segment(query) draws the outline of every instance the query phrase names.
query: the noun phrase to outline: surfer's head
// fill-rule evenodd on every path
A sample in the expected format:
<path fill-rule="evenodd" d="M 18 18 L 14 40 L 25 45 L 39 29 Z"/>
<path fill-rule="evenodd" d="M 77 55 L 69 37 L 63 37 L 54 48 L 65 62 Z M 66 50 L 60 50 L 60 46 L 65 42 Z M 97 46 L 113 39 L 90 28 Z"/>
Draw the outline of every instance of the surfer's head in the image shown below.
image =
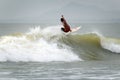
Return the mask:
<path fill-rule="evenodd" d="M 65 21 L 63 20 L 65 19 L 61 18 L 61 22 Z"/>
<path fill-rule="evenodd" d="M 64 28 L 61 28 L 62 31 L 64 31 Z"/>

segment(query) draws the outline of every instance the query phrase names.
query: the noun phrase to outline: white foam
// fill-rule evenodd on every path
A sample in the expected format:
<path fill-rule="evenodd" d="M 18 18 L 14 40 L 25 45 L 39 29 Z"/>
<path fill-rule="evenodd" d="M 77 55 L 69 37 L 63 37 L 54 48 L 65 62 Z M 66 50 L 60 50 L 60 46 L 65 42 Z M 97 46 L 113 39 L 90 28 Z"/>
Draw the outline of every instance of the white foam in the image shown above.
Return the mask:
<path fill-rule="evenodd" d="M 101 46 L 106 49 L 116 53 L 120 53 L 120 43 L 117 42 L 117 39 L 109 39 L 102 37 L 101 40 Z"/>
<path fill-rule="evenodd" d="M 61 28 L 63 26 L 59 25 L 57 26 L 50 26 L 46 28 L 43 29 L 41 33 L 42 34 L 45 36 L 58 36 L 63 35 L 63 31 L 62 33 Z"/>
<path fill-rule="evenodd" d="M 26 33 L 29 34 L 38 34 L 42 31 L 40 26 L 38 26 L 30 28 L 30 32 Z"/>
<path fill-rule="evenodd" d="M 51 32 L 51 28 L 46 28 L 43 30 L 39 28 L 34 28 L 36 29 L 32 29 L 31 32 L 28 33 L 18 37 L 16 36 L 8 36 L 4 37 L 4 35 L 0 40 L 0 61 L 14 61 L 16 62 L 21 61 L 25 62 L 32 61 L 44 62 L 55 61 L 76 61 L 81 60 L 76 54 L 71 51 L 70 47 L 67 46 L 63 44 L 60 44 L 64 47 L 59 47 L 58 44 L 58 42 L 51 42 L 47 41 L 44 37 L 38 37 L 38 39 L 33 39 L 32 41 L 26 37 L 29 35 L 31 35 L 33 37 L 37 35 L 42 33 L 42 35 L 47 36 L 46 34 L 54 33 L 53 35 L 58 35 L 56 30 L 56 33 L 55 32 L 55 30 L 53 33 L 53 27 Z M 58 30 L 56 28 L 54 29 Z M 47 33 L 45 34 L 43 33 Z"/>

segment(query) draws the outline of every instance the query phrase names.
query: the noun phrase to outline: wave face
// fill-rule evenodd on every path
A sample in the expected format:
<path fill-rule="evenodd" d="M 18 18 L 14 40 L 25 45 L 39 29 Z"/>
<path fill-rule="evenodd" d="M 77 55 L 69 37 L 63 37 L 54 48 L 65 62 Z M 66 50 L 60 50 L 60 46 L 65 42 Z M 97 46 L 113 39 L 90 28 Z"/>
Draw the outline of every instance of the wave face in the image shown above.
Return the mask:
<path fill-rule="evenodd" d="M 31 31 L 24 33 L 16 33 L 0 37 L 0 61 L 12 61 L 17 62 L 21 61 L 26 62 L 31 61 L 40 62 L 59 61 L 68 61 L 68 62 L 72 61 L 76 61 L 93 60 L 101 60 L 105 59 L 107 60 L 112 59 L 116 59 L 117 56 L 118 58 L 118 54 L 115 53 L 120 53 L 120 40 L 118 39 L 107 38 L 103 36 L 101 36 L 95 33 L 80 34 L 74 33 L 67 33 L 67 34 L 63 32 L 58 28 L 61 26 L 49 26 L 49 27 L 42 29 L 39 27 L 33 28 L 29 30 Z"/>

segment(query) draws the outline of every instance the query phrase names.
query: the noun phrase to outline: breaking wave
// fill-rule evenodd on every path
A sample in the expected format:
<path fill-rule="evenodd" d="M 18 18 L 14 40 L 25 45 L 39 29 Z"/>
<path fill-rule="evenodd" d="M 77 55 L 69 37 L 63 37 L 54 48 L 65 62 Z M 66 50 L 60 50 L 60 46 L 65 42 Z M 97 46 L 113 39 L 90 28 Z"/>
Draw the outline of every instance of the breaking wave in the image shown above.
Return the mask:
<path fill-rule="evenodd" d="M 0 37 L 0 61 L 12 61 L 17 62 L 21 61 L 26 62 L 31 61 L 40 62 L 59 61 L 69 61 L 67 62 L 74 61 L 93 60 L 97 60 L 110 59 L 114 57 L 112 56 L 118 56 L 119 52 L 120 54 L 120 39 L 110 38 L 105 37 L 100 35 L 97 33 L 77 34 L 79 33 L 67 33 L 67 34 L 63 32 L 58 28 L 61 26 L 49 26 L 49 27 L 41 29 L 40 27 L 31 28 L 29 32 L 23 33 L 16 33 Z M 116 54 L 117 52 L 118 54 Z"/>

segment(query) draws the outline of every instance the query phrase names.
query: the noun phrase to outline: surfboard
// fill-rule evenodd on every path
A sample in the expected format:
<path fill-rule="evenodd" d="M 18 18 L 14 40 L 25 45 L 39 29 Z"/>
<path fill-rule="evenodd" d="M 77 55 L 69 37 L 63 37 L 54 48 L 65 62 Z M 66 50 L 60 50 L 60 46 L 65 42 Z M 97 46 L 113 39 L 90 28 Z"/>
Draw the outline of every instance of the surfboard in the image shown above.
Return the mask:
<path fill-rule="evenodd" d="M 71 29 L 71 32 L 75 32 L 79 30 L 80 28 L 81 30 L 81 27 L 78 27 Z"/>
<path fill-rule="evenodd" d="M 61 31 L 64 33 L 66 34 L 64 35 L 69 35 L 69 34 L 77 31 L 82 28 L 81 25 L 80 27 L 76 27 L 71 29 L 71 31 L 67 32 L 68 33 Z"/>

